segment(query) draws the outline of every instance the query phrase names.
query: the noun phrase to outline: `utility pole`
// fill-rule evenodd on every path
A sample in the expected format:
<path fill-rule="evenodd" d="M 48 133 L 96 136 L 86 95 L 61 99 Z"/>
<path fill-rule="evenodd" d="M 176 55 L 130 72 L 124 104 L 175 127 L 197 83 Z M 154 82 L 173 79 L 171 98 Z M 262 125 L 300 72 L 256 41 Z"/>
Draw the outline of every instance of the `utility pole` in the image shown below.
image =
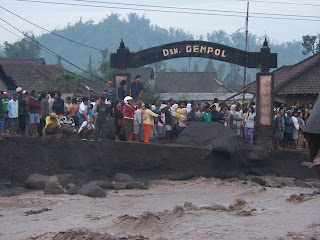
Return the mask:
<path fill-rule="evenodd" d="M 245 48 L 246 53 L 248 50 L 248 29 L 249 13 L 249 0 L 247 3 L 247 10 L 246 21 L 245 28 L 246 26 L 246 31 Z M 247 69 L 245 66 L 244 68 L 243 85 L 243 89 L 246 85 L 246 81 Z M 245 91 L 243 94 L 243 99 L 242 99 L 244 102 L 245 98 Z"/>

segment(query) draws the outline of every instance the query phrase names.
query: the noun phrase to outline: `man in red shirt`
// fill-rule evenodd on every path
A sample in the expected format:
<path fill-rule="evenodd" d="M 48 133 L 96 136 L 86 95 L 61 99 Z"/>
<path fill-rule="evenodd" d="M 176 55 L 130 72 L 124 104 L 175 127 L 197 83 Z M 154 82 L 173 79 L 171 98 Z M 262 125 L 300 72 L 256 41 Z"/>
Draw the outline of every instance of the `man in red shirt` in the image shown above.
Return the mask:
<path fill-rule="evenodd" d="M 124 105 L 124 116 L 125 122 L 124 124 L 125 128 L 125 132 L 127 141 L 133 141 L 134 125 L 134 114 L 137 108 L 138 107 L 134 106 L 132 102 L 133 98 L 129 96 L 128 96 L 124 98 L 125 107 Z"/>
<path fill-rule="evenodd" d="M 32 90 L 31 93 L 31 97 L 28 102 L 29 115 L 30 125 L 30 134 L 31 136 L 35 136 L 37 129 L 37 124 L 41 123 L 40 122 L 40 110 L 41 106 L 39 101 L 37 98 L 37 92 L 34 90 Z"/>

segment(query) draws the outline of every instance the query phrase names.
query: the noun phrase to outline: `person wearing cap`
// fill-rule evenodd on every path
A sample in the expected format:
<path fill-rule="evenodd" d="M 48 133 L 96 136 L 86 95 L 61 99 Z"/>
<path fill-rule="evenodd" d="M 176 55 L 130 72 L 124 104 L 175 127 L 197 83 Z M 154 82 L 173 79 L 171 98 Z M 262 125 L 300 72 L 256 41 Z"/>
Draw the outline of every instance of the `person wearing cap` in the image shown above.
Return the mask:
<path fill-rule="evenodd" d="M 5 113 L 2 100 L 3 92 L 4 91 L 0 91 L 0 138 L 3 134 L 3 132 L 5 124 Z"/>
<path fill-rule="evenodd" d="M 113 83 L 112 81 L 108 81 L 107 83 L 107 87 L 105 88 L 103 93 L 106 97 L 106 99 L 110 100 L 111 104 L 111 109 L 115 108 L 114 107 L 115 99 L 115 86 L 114 88 Z M 113 115 L 112 112 L 111 115 Z"/>
<path fill-rule="evenodd" d="M 18 110 L 19 104 L 18 100 L 19 96 L 17 93 L 14 93 L 11 100 L 8 103 L 7 109 L 8 113 L 8 126 L 10 130 L 10 134 L 12 135 L 16 135 L 17 131 L 19 128 L 19 122 L 18 117 L 19 119 L 19 114 Z"/>
<path fill-rule="evenodd" d="M 83 122 L 78 131 L 79 137 L 84 140 L 90 139 L 91 140 L 93 139 L 95 128 L 93 123 L 94 119 L 93 118 L 89 118 L 88 120 Z"/>
<path fill-rule="evenodd" d="M 135 100 L 141 100 L 141 99 L 143 92 L 144 87 L 143 86 L 141 82 L 139 81 L 141 81 L 141 77 L 140 75 L 136 75 L 135 77 L 135 81 L 131 83 L 130 94 L 131 97 Z"/>
<path fill-rule="evenodd" d="M 290 148 L 293 140 L 293 124 L 292 117 L 293 113 L 290 109 L 289 111 L 288 109 L 287 114 L 284 118 L 285 127 L 284 132 L 284 139 L 285 143 L 284 148 Z"/>
<path fill-rule="evenodd" d="M 46 136 L 54 136 L 60 133 L 60 122 L 56 113 L 51 113 L 50 115 L 46 117 L 46 124 L 44 130 Z"/>
<path fill-rule="evenodd" d="M 126 89 L 125 91 L 126 80 L 122 80 L 120 83 L 120 85 L 118 89 L 118 98 L 120 101 L 124 101 L 123 100 L 126 96 Z"/>
<path fill-rule="evenodd" d="M 27 107 L 27 95 L 26 97 L 27 92 L 25 90 L 24 93 L 21 87 L 19 87 L 16 90 L 17 95 L 18 93 L 18 114 L 19 128 L 19 132 L 21 135 L 25 135 L 26 134 L 27 118 L 28 114 Z"/>
<path fill-rule="evenodd" d="M 124 121 L 125 131 L 127 141 L 133 141 L 134 127 L 134 114 L 137 108 L 133 105 L 133 101 L 132 103 L 133 98 L 129 96 L 128 96 L 124 98 L 125 107 L 124 105 L 124 117 L 125 123 Z"/>

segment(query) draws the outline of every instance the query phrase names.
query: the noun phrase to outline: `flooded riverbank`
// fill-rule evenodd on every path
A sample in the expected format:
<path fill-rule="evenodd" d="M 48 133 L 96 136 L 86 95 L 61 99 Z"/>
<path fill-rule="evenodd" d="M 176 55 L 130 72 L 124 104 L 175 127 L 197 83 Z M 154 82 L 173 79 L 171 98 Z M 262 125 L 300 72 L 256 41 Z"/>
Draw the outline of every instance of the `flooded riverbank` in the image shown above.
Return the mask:
<path fill-rule="evenodd" d="M 318 183 L 308 184 L 295 184 L 293 179 L 272 177 L 272 181 L 279 183 L 288 183 L 273 187 L 264 187 L 252 181 L 233 179 L 224 180 L 200 177 L 185 181 L 154 180 L 149 182 L 149 190 L 107 190 L 107 198 L 95 199 L 79 195 L 44 195 L 42 191 L 31 191 L 18 196 L 6 197 L 0 197 L 0 218 L 1 222 L 0 239 L 82 239 L 86 234 L 94 239 L 153 239 L 246 239 L 311 239 L 311 237 L 320 238 L 320 207 L 319 203 L 320 195 L 316 194 L 299 197 L 300 193 L 311 193 L 318 189 Z M 25 212 L 47 208 L 52 210 L 26 216 Z"/>

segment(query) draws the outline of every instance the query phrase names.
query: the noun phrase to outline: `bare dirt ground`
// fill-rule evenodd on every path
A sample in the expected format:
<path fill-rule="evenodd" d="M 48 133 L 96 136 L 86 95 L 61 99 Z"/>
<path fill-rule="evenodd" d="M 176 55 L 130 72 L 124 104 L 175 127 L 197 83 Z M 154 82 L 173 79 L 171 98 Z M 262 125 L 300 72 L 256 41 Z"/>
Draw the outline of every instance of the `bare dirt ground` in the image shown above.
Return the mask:
<path fill-rule="evenodd" d="M 312 193 L 317 188 L 305 188 L 293 187 L 275 188 L 263 187 L 255 183 L 238 180 L 223 180 L 211 178 L 197 178 L 185 181 L 156 180 L 149 182 L 150 190 L 113 190 L 107 191 L 107 198 L 95 199 L 78 195 L 44 195 L 42 191 L 32 191 L 18 196 L 6 197 L 0 197 L 0 240 L 36 239 L 40 240 L 47 239 L 63 240 L 72 239 L 169 239 L 212 239 L 227 240 L 276 239 L 287 240 L 296 239 L 320 239 L 320 195 L 300 197 L 300 193 Z M 23 213 L 32 210 L 38 210 L 44 208 L 48 208 L 53 210 L 27 216 Z"/>

